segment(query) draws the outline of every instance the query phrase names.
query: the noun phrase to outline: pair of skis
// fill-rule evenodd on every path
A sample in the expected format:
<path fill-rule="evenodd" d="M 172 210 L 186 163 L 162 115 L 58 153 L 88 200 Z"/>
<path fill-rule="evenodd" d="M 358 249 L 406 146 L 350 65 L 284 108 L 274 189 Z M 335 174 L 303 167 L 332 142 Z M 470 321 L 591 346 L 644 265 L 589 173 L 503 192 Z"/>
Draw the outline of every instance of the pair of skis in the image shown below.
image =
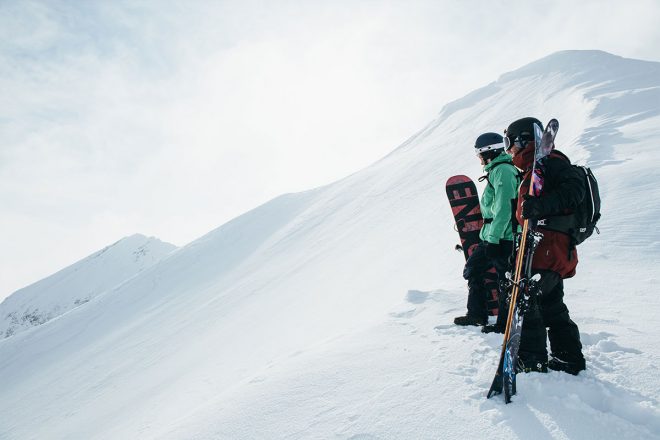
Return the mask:
<path fill-rule="evenodd" d="M 506 404 L 511 401 L 511 396 L 516 393 L 516 368 L 524 313 L 529 303 L 535 280 L 531 279 L 531 266 L 534 252 L 543 235 L 536 231 L 536 221 L 524 220 L 513 275 L 510 281 L 511 289 L 507 320 L 501 354 L 496 374 L 487 396 L 489 398 L 504 392 Z M 478 242 L 479 231 L 483 224 L 479 207 L 479 200 L 475 185 L 469 177 L 461 175 L 452 177 L 447 181 L 446 189 L 461 240 L 461 246 L 467 258 Z M 539 196 L 543 186 L 543 158 L 549 155 L 554 146 L 554 141 L 559 125 L 557 119 L 551 119 L 544 130 L 539 126 L 535 126 L 535 155 L 528 195 Z M 497 314 L 497 284 L 495 271 L 493 267 L 485 277 L 486 289 L 490 292 L 489 307 L 491 314 Z"/>

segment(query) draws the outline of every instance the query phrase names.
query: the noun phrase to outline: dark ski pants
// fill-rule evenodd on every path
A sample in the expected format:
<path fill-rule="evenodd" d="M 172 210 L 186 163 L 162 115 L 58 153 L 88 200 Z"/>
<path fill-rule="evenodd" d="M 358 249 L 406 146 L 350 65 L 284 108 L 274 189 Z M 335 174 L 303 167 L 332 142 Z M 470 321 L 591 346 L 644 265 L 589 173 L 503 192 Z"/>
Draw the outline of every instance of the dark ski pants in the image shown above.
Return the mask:
<path fill-rule="evenodd" d="M 463 276 L 468 282 L 468 286 L 467 315 L 480 319 L 487 320 L 488 316 L 487 303 L 489 299 L 489 293 L 484 287 L 484 275 L 490 268 L 494 266 L 497 272 L 498 278 L 501 282 L 505 279 L 507 270 L 510 270 L 508 262 L 508 257 L 511 253 L 512 242 L 503 242 L 502 246 L 502 256 L 494 260 L 489 259 L 485 254 L 486 242 L 480 242 L 475 248 L 467 261 L 463 272 Z M 504 294 L 500 291 L 498 296 L 500 300 L 500 310 L 502 310 L 501 299 Z M 503 316 L 505 324 L 507 316 Z"/>
<path fill-rule="evenodd" d="M 532 306 L 524 318 L 519 353 L 520 360 L 539 361 L 537 360 L 547 361 L 546 334 L 550 341 L 551 354 L 567 362 L 580 362 L 584 360 L 578 327 L 570 318 L 568 309 L 563 300 L 564 295 L 562 278 L 558 273 L 551 271 L 538 271 L 541 275 L 539 286 L 542 293 L 537 302 L 538 307 Z"/>

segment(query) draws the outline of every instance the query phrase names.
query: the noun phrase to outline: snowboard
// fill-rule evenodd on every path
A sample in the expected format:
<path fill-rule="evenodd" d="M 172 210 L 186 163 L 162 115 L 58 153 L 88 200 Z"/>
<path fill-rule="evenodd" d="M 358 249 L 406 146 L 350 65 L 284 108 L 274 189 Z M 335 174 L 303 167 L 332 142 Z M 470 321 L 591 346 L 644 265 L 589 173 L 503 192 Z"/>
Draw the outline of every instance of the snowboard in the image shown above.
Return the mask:
<path fill-rule="evenodd" d="M 446 183 L 446 191 L 455 221 L 455 228 L 459 234 L 462 248 L 466 261 L 480 241 L 479 234 L 484 222 L 480 209 L 479 198 L 475 184 L 469 177 L 462 175 L 457 175 L 449 178 Z M 488 293 L 487 309 L 490 315 L 498 315 L 498 278 L 495 268 L 491 267 L 484 275 L 484 286 Z"/>

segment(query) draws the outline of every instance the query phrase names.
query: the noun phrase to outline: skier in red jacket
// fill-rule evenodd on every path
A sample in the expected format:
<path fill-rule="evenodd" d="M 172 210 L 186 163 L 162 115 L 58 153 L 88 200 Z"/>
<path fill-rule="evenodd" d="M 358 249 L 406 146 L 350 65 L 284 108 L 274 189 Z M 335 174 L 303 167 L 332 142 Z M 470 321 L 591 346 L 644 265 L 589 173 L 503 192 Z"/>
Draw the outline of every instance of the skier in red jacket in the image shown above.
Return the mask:
<path fill-rule="evenodd" d="M 547 367 L 576 375 L 585 368 L 585 360 L 583 356 L 578 327 L 570 318 L 568 309 L 564 302 L 563 279 L 573 277 L 578 263 L 577 251 L 566 233 L 545 229 L 541 223 L 537 230 L 544 235 L 534 254 L 531 272 L 542 275 L 538 284 L 541 292 L 537 302 L 538 307 L 532 307 L 525 317 L 519 351 L 520 371 L 547 371 Z M 538 197 L 529 197 L 528 193 L 535 150 L 533 123 L 543 126 L 536 118 L 522 118 L 510 124 L 505 133 L 508 153 L 513 157 L 513 164 L 524 173 L 520 187 L 516 217 L 521 225 L 525 219 L 542 219 L 554 215 L 566 215 L 579 204 L 585 193 L 584 182 L 565 155 L 555 150 L 544 161 L 542 194 Z M 550 341 L 551 359 L 548 363 L 546 343 L 546 329 Z"/>

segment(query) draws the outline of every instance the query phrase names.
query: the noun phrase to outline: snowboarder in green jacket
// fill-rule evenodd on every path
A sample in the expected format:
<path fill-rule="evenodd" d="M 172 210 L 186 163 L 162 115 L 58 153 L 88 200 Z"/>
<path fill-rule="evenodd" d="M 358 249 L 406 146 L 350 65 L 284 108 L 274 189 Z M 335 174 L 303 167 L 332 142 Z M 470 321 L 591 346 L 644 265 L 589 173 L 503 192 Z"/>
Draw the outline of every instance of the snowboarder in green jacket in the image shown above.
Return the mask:
<path fill-rule="evenodd" d="M 480 200 L 480 207 L 484 222 L 480 234 L 481 241 L 467 260 L 462 276 L 467 280 L 469 289 L 466 315 L 455 318 L 454 323 L 458 325 L 486 325 L 488 316 L 487 303 L 488 293 L 484 286 L 484 275 L 493 265 L 498 273 L 498 278 L 503 281 L 510 266 L 513 244 L 513 201 L 517 200 L 518 190 L 518 172 L 512 163 L 512 159 L 504 150 L 503 137 L 496 133 L 484 133 L 478 137 L 474 145 L 475 151 L 486 173 L 484 177 L 487 183 Z M 506 316 L 500 312 L 496 325 L 483 328 L 486 331 L 502 331 L 506 323 Z M 502 292 L 500 292 L 500 309 L 503 310 Z"/>

